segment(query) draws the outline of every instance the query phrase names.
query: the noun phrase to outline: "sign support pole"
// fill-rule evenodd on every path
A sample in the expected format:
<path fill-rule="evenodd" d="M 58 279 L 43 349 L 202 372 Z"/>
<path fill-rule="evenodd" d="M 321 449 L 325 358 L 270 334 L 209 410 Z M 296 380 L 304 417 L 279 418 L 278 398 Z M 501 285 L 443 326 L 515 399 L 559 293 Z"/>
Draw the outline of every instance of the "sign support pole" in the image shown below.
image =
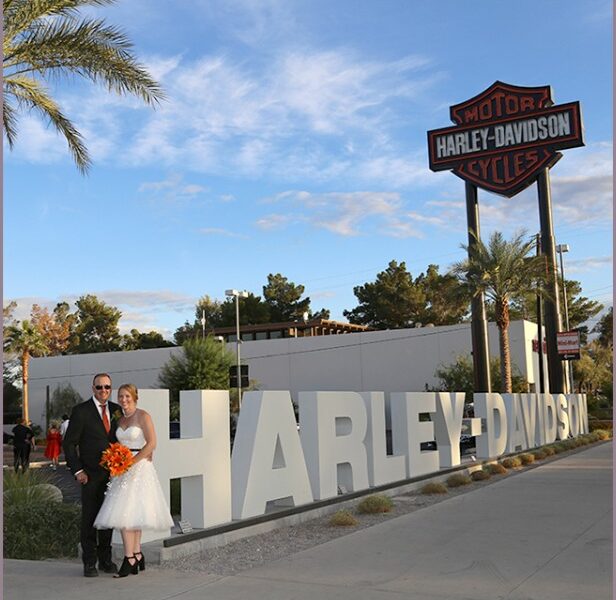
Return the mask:
<path fill-rule="evenodd" d="M 565 393 L 564 384 L 563 367 L 557 348 L 557 334 L 561 329 L 561 323 L 559 307 L 559 292 L 556 274 L 556 255 L 553 229 L 549 169 L 545 168 L 540 173 L 537 180 L 542 252 L 546 257 L 546 264 L 548 279 L 548 292 L 551 297 L 547 297 L 544 302 L 545 308 L 544 312 L 548 363 L 549 389 L 550 393 Z"/>
<path fill-rule="evenodd" d="M 484 295 L 480 294 L 472 299 L 471 308 L 471 324 L 472 346 L 474 381 L 474 392 L 491 392 L 489 353 L 487 325 L 484 300 Z M 480 237 L 477 186 L 465 181 L 469 255 L 471 249 Z"/>

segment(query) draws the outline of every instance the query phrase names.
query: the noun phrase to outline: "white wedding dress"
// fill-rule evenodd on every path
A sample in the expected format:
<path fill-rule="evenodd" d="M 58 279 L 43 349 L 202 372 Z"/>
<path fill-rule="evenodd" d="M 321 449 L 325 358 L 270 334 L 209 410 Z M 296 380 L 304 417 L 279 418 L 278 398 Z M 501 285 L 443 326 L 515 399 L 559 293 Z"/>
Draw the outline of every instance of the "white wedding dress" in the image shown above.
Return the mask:
<path fill-rule="evenodd" d="M 162 489 L 154 467 L 151 461 L 144 459 L 136 463 L 125 473 L 110 479 L 103 504 L 94 522 L 94 527 L 98 529 L 148 529 L 161 530 L 171 528 L 174 524 L 164 497 Z M 134 424 L 125 430 L 118 427 L 116 434 L 118 441 L 132 450 L 141 449 L 146 443 L 143 430 Z"/>

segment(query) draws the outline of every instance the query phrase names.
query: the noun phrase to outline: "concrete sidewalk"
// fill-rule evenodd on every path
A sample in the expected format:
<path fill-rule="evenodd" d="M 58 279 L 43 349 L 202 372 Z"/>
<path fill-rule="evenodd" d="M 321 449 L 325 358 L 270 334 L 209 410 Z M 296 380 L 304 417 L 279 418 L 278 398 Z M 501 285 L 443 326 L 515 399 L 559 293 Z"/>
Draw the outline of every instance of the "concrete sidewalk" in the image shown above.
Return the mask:
<path fill-rule="evenodd" d="M 103 600 L 120 595 L 134 600 L 238 600 L 242 599 L 259 600 L 396 600 L 401 599 L 424 600 L 607 600 L 612 597 L 612 443 L 605 443 L 443 502 L 230 577 L 195 575 L 154 568 L 118 581 L 103 575 L 95 579 L 82 578 L 80 563 L 6 560 L 4 564 L 4 597 L 11 600 L 39 600 L 43 598 L 70 600 Z"/>

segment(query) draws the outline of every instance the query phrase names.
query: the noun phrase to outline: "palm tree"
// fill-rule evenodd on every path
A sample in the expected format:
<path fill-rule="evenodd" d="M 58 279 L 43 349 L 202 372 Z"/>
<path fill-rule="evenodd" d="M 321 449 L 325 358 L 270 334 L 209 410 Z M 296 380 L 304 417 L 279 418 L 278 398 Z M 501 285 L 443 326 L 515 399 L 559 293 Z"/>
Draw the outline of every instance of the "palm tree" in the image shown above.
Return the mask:
<path fill-rule="evenodd" d="M 4 350 L 8 353 L 15 354 L 20 357 L 22 372 L 23 393 L 22 414 L 27 423 L 29 421 L 28 398 L 28 386 L 29 364 L 30 357 L 44 355 L 49 351 L 46 341 L 36 327 L 28 320 L 23 320 L 20 325 L 10 325 L 6 330 L 4 342 Z"/>
<path fill-rule="evenodd" d="M 525 231 L 515 233 L 511 241 L 505 240 L 501 232 L 493 232 L 487 246 L 477 237 L 473 245 L 461 245 L 468 252 L 469 258 L 453 265 L 452 273 L 458 277 L 470 296 L 475 297 L 482 293 L 494 303 L 496 321 L 499 331 L 501 380 L 504 384 L 503 391 L 508 393 L 512 391 L 510 350 L 508 330 L 510 319 L 509 311 L 510 303 L 530 292 L 539 292 L 546 296 L 546 265 L 544 256 L 532 256 L 531 252 L 535 246 L 535 238 L 528 238 Z"/>
<path fill-rule="evenodd" d="M 66 139 L 69 149 L 79 170 L 85 174 L 91 162 L 81 134 L 49 94 L 45 83 L 51 79 L 74 76 L 82 77 L 96 83 L 103 83 L 108 89 L 121 95 L 132 94 L 141 98 L 149 105 L 157 104 L 164 96 L 161 88 L 137 62 L 130 52 L 132 45 L 123 32 L 101 20 L 80 17 L 77 10 L 84 6 L 101 6 L 111 4 L 116 0 L 3 0 L 3 124 L 9 147 L 13 147 L 17 134 L 17 111 L 35 111 L 51 123 Z"/>

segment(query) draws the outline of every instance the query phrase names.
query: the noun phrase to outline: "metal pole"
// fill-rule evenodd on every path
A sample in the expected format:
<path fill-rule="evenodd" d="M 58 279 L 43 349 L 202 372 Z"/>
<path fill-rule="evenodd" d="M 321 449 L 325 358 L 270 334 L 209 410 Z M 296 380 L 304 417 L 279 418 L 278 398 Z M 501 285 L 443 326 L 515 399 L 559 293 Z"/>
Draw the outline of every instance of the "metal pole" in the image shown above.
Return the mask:
<path fill-rule="evenodd" d="M 563 258 L 563 251 L 562 244 L 558 244 L 557 248 L 560 258 L 561 278 L 563 293 L 563 301 L 566 331 L 569 331 L 568 303 Z M 572 369 L 572 365 L 570 360 L 565 361 L 569 389 L 569 393 L 574 393 L 574 386 Z"/>
<path fill-rule="evenodd" d="M 487 323 L 485 311 L 484 295 L 482 294 L 473 298 L 471 304 L 471 327 L 474 383 L 474 392 L 491 392 L 489 353 Z M 468 232 L 468 239 L 469 257 L 472 248 L 480 237 L 479 226 L 479 218 L 477 192 L 477 187 L 471 183 L 465 182 Z"/>
<path fill-rule="evenodd" d="M 544 393 L 545 391 L 544 356 L 543 351 L 543 332 L 542 301 L 541 294 L 537 293 L 536 300 L 537 323 L 538 333 L 538 348 L 539 370 L 539 393 Z M 536 252 L 537 256 L 541 255 L 541 247 L 540 234 L 536 234 Z"/>
<path fill-rule="evenodd" d="M 237 364 L 237 378 L 238 400 L 238 408 L 241 408 L 241 397 L 242 393 L 241 376 L 241 371 L 240 346 L 241 342 L 240 337 L 239 307 L 239 292 L 236 296 L 236 342 Z"/>
<path fill-rule="evenodd" d="M 564 385 L 563 366 L 558 353 L 557 344 L 557 334 L 561 329 L 561 324 L 559 306 L 559 288 L 556 275 L 555 245 L 553 231 L 549 169 L 545 168 L 540 173 L 537 180 L 539 212 L 541 229 L 542 251 L 546 257 L 546 263 L 548 279 L 548 289 L 550 296 L 545 299 L 545 323 L 548 363 L 549 385 L 549 393 L 565 393 Z"/>

